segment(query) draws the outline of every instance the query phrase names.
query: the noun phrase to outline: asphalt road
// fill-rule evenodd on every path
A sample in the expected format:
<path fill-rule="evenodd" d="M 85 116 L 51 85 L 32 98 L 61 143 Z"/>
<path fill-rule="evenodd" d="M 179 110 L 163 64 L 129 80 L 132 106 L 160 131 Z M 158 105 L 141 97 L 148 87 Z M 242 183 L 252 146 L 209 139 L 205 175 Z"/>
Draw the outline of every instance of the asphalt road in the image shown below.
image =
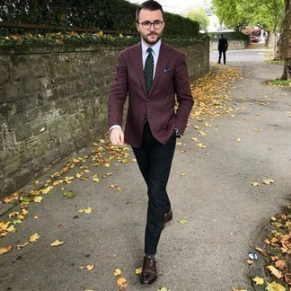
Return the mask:
<path fill-rule="evenodd" d="M 230 50 L 226 52 L 227 64 L 231 64 L 235 62 L 241 63 L 246 62 L 262 62 L 267 59 L 270 59 L 272 54 L 272 50 L 271 49 L 267 49 L 261 44 L 252 44 L 248 49 L 240 50 Z M 217 62 L 218 58 L 218 51 L 212 51 L 210 55 L 210 61 L 213 62 Z"/>
<path fill-rule="evenodd" d="M 143 252 L 143 238 L 147 203 L 145 186 L 131 153 L 126 164 L 118 162 L 111 163 L 111 167 L 93 167 L 91 162 L 84 162 L 90 169 L 89 177 L 97 173 L 101 181 L 97 183 L 90 180 L 75 179 L 72 183 L 56 187 L 39 203 L 31 203 L 28 216 L 22 224 L 17 226 L 17 232 L 0 239 L 0 247 L 13 245 L 12 251 L 0 257 L 0 291 L 27 291 L 77 291 L 82 290 L 113 291 L 118 289 L 113 271 L 118 267 L 129 283 L 128 291 L 146 290 L 151 291 L 164 287 L 172 291 L 232 291 L 232 288 L 252 290 L 247 262 L 248 253 L 257 243 L 263 228 L 274 214 L 280 211 L 291 191 L 290 169 L 291 165 L 291 118 L 291 93 L 289 89 L 264 85 L 264 81 L 278 77 L 282 74 L 282 66 L 263 63 L 266 56 L 263 51 L 228 51 L 226 66 L 240 66 L 244 75 L 225 92 L 232 99 L 228 100 L 234 111 L 226 116 L 214 119 L 206 118 L 208 125 L 191 118 L 185 135 L 177 146 L 168 191 L 172 200 L 174 219 L 165 228 L 159 246 L 158 262 L 159 278 L 153 286 L 141 286 L 134 269 L 141 267 Z M 18 250 L 16 246 L 25 242 L 35 233 L 41 235 L 38 240 Z M 70 200 L 61 194 L 66 190 L 76 191 L 76 196 Z M 207 148 L 198 148 L 192 137 L 198 138 Z M 49 245 L 57 239 L 63 241 L 63 245 L 54 248 Z M 91 214 L 79 213 L 79 209 L 93 207 Z M 263 179 L 275 180 L 269 185 L 262 184 Z M 96 266 L 91 272 L 85 268 L 90 264 Z M 212 52 L 211 60 L 216 61 L 216 52 Z M 82 170 L 74 168 L 68 176 Z M 256 187 L 251 184 L 256 181 L 261 185 Z M 213 64 L 223 70 L 224 65 Z M 108 171 L 113 174 L 102 178 Z M 185 218 L 186 224 L 178 223 Z M 48 175 L 39 180 L 48 180 Z M 201 129 L 207 135 L 200 135 Z M 78 156 L 86 156 L 84 151 Z"/>

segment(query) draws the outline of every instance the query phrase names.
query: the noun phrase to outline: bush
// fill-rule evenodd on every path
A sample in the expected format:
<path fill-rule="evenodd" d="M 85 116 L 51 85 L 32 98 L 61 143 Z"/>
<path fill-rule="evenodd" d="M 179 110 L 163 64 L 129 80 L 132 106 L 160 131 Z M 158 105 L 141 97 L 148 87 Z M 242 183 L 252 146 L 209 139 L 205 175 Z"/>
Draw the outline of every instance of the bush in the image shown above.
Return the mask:
<path fill-rule="evenodd" d="M 4 4 L 0 6 L 0 20 L 7 21 L 16 21 L 22 23 L 39 24 L 51 26 L 57 26 L 61 28 L 71 27 L 87 28 L 105 31 L 130 32 L 136 32 L 135 21 L 135 13 L 137 6 L 124 0 L 78 0 L 35 0 L 33 1 L 29 0 L 15 1 L 13 5 L 11 1 L 4 0 Z M 199 33 L 199 27 L 198 23 L 174 14 L 166 13 L 166 22 L 165 35 L 193 36 Z M 5 33 L 3 29 L 2 34 Z"/>
<path fill-rule="evenodd" d="M 221 34 L 223 33 L 224 36 L 229 40 L 249 40 L 249 36 L 243 33 L 239 32 L 211 32 L 213 33 L 208 33 L 209 36 L 211 41 L 218 41 L 218 38 L 219 40 Z"/>

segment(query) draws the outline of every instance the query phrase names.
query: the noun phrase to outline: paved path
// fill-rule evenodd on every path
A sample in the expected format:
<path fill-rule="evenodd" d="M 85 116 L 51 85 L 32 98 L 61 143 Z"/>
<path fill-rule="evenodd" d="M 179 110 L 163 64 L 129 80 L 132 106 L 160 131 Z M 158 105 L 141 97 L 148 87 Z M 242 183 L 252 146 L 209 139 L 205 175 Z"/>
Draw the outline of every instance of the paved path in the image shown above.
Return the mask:
<path fill-rule="evenodd" d="M 135 162 L 117 165 L 113 163 L 110 168 L 92 166 L 88 177 L 98 173 L 100 183 L 76 179 L 69 185 L 56 187 L 50 194 L 46 195 L 41 203 L 30 204 L 28 216 L 22 225 L 17 225 L 17 232 L 0 239 L 0 247 L 13 245 L 12 251 L 0 257 L 0 291 L 29 291 L 77 291 L 81 290 L 110 291 L 118 290 L 113 272 L 118 267 L 129 283 L 128 291 L 146 290 L 155 291 L 163 286 L 172 291 L 232 291 L 233 287 L 252 290 L 248 275 L 249 269 L 246 262 L 249 250 L 254 247 L 264 225 L 269 222 L 269 218 L 278 212 L 291 191 L 290 169 L 291 165 L 291 94 L 290 89 L 275 88 L 263 85 L 264 80 L 281 76 L 282 66 L 265 64 L 260 60 L 256 62 L 244 62 L 230 58 L 233 53 L 228 52 L 228 66 L 241 66 L 244 77 L 232 85 L 227 94 L 233 98 L 230 104 L 235 110 L 233 114 L 217 119 L 206 121 L 213 126 L 209 128 L 192 118 L 185 136 L 177 147 L 168 189 L 173 203 L 174 220 L 167 225 L 162 235 L 158 256 L 159 280 L 152 286 L 140 286 L 138 278 L 134 273 L 135 269 L 141 266 L 146 205 L 145 187 Z M 34 232 L 40 235 L 38 241 L 19 250 L 14 246 L 25 242 Z M 64 190 L 74 190 L 77 194 L 73 199 L 62 196 Z M 197 137 L 207 148 L 199 149 L 191 137 Z M 64 245 L 54 248 L 49 245 L 56 239 L 64 241 Z M 94 208 L 91 215 L 77 212 L 88 207 Z M 276 183 L 269 185 L 262 185 L 262 179 L 273 179 Z M 93 263 L 96 268 L 92 271 L 79 269 Z M 197 126 L 208 134 L 202 137 L 198 132 Z M 255 180 L 261 184 L 258 188 L 251 185 Z M 186 224 L 179 224 L 178 219 L 187 219 Z M 114 173 L 106 178 L 100 178 L 108 172 Z M 117 184 L 115 189 L 109 188 L 110 184 Z M 81 169 L 71 169 L 72 174 Z M 47 175 L 40 180 L 47 180 Z M 122 191 L 116 190 L 120 186 Z M 85 152 L 78 155 L 84 156 Z"/>

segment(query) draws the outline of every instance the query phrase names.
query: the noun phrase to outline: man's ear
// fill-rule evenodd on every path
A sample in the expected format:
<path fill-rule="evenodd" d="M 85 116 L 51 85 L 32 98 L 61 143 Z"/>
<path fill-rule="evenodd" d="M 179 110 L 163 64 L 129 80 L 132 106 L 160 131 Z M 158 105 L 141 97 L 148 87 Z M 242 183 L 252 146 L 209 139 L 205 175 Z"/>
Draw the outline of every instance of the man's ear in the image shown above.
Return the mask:
<path fill-rule="evenodd" d="M 138 32 L 140 32 L 139 25 L 140 24 L 136 23 L 136 28 Z"/>

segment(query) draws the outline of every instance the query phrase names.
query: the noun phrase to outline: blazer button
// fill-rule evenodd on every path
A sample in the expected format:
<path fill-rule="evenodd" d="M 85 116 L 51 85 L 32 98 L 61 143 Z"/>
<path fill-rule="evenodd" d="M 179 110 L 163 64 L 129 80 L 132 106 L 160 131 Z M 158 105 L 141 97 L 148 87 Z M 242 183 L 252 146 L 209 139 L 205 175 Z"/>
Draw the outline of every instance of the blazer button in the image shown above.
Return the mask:
<path fill-rule="evenodd" d="M 146 98 L 146 102 L 149 102 L 151 100 L 147 99 Z"/>

